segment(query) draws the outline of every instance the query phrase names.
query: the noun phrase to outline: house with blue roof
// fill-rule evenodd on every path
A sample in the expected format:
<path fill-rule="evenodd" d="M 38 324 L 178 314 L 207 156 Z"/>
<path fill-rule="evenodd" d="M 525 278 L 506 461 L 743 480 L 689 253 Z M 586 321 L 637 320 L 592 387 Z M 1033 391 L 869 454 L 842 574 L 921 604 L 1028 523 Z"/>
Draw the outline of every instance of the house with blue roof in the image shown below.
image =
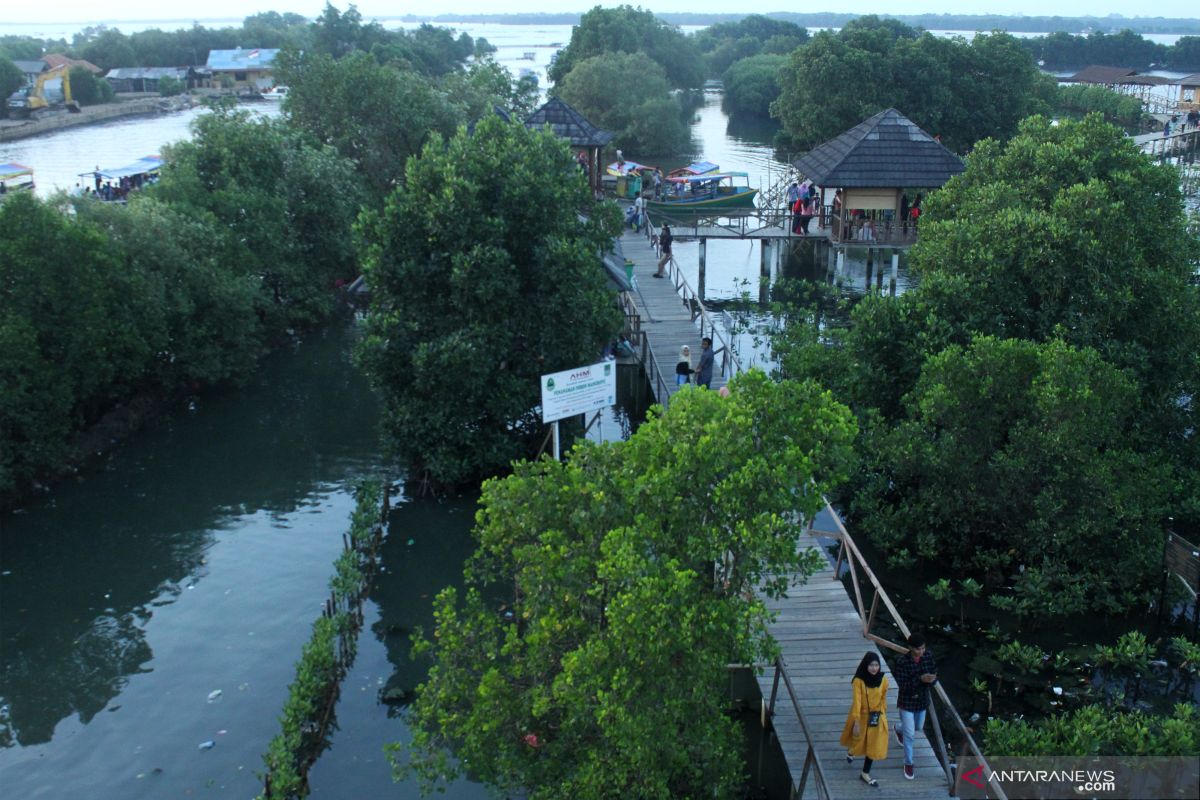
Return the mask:
<path fill-rule="evenodd" d="M 280 49 L 247 49 L 239 48 L 235 50 L 213 50 L 209 52 L 206 66 L 212 77 L 211 88 L 225 88 L 231 79 L 233 91 L 248 91 L 259 92 L 270 89 L 274 84 L 272 64 Z"/>

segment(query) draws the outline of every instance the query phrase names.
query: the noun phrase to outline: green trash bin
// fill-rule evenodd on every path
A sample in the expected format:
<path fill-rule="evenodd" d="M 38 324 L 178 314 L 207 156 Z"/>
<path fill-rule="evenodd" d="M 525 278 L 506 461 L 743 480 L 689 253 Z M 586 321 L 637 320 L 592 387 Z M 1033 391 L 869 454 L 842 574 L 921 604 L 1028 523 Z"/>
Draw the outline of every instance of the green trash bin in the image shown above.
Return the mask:
<path fill-rule="evenodd" d="M 617 197 L 625 197 L 627 189 L 626 190 L 627 180 L 625 176 L 618 176 L 616 179 L 616 186 L 615 193 Z"/>
<path fill-rule="evenodd" d="M 633 280 L 634 262 L 626 258 L 624 265 L 625 270 L 628 281 L 632 284 Z"/>

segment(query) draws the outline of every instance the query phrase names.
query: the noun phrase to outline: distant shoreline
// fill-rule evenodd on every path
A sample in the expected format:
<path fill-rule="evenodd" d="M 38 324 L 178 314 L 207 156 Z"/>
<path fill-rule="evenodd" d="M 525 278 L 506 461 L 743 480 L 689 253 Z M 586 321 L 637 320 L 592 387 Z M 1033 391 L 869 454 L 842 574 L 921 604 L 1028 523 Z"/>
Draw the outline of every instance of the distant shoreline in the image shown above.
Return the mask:
<path fill-rule="evenodd" d="M 1089 16 L 1076 17 L 985 14 L 878 14 L 925 30 L 965 30 L 986 31 L 995 29 L 1023 33 L 1052 33 L 1061 32 L 1075 34 L 1095 32 L 1113 33 L 1127 29 L 1142 34 L 1200 35 L 1200 18 Z M 583 12 L 556 13 L 397 15 L 363 15 L 366 20 L 445 24 L 454 23 L 532 25 L 577 25 Z M 199 18 L 189 17 L 177 19 L 154 18 L 89 20 L 49 22 L 45 21 L 11 22 L 5 26 L 87 26 L 155 23 L 188 27 L 194 24 L 237 23 L 242 21 L 224 17 Z M 792 22 L 807 28 L 839 28 L 863 14 L 827 12 L 809 13 L 777 11 L 761 14 L 766 17 Z M 712 14 L 677 12 L 656 13 L 657 18 L 674 25 L 709 25 L 740 20 L 750 14 Z"/>

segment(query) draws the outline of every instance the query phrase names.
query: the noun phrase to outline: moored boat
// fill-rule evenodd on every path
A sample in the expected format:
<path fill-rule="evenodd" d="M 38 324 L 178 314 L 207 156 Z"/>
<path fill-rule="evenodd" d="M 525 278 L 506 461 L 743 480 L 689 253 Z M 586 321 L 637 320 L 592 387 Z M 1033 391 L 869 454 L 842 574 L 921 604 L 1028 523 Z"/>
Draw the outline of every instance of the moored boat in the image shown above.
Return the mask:
<path fill-rule="evenodd" d="M 699 212 L 754 208 L 754 198 L 759 190 L 748 186 L 749 176 L 747 172 L 723 172 L 668 178 L 668 188 L 674 187 L 674 191 L 666 191 L 663 200 L 648 200 L 646 204 L 649 211 L 670 212 L 682 211 Z"/>
<path fill-rule="evenodd" d="M 619 161 L 609 164 L 606 168 L 607 174 L 615 177 L 626 176 L 631 174 L 635 174 L 645 177 L 652 175 L 657 169 L 656 167 L 642 164 L 632 161 Z"/>
<path fill-rule="evenodd" d="M 90 178 L 94 185 L 94 196 L 100 200 L 112 202 L 125 202 L 129 192 L 157 181 L 164 163 L 163 157 L 156 155 L 150 155 L 124 166 L 115 168 L 97 169 L 90 172 L 80 173 L 80 177 Z"/>
<path fill-rule="evenodd" d="M 683 167 L 672 170 L 668 173 L 668 178 L 686 177 L 703 175 L 717 172 L 719 167 L 716 163 L 704 161 L 698 161 Z"/>
<path fill-rule="evenodd" d="M 31 191 L 35 188 L 33 168 L 14 162 L 0 163 L 0 197 L 5 196 L 10 192 L 23 191 Z"/>
<path fill-rule="evenodd" d="M 290 88 L 286 86 L 275 86 L 268 90 L 261 93 L 264 100 L 273 101 L 282 101 L 287 95 Z"/>

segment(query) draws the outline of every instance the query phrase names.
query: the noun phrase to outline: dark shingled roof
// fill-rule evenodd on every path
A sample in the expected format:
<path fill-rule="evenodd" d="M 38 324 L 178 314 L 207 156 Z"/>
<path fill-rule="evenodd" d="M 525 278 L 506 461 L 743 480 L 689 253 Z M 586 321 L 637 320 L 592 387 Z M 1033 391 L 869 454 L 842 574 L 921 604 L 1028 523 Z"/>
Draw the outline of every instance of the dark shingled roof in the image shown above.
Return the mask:
<path fill-rule="evenodd" d="M 1129 79 L 1136 75 L 1136 71 L 1128 68 L 1097 65 L 1091 65 L 1073 75 L 1069 80 L 1079 83 L 1084 83 L 1106 85 L 1114 85 L 1127 83 Z"/>
<path fill-rule="evenodd" d="M 526 127 L 537 129 L 549 124 L 556 136 L 567 139 L 572 146 L 580 147 L 593 146 L 602 147 L 614 139 L 615 133 L 597 128 L 567 103 L 556 97 L 549 100 L 526 119 Z"/>
<path fill-rule="evenodd" d="M 834 139 L 819 146 L 794 162 L 795 168 L 820 186 L 851 188 L 936 188 L 964 170 L 963 161 L 895 109 L 886 109 Z"/>

